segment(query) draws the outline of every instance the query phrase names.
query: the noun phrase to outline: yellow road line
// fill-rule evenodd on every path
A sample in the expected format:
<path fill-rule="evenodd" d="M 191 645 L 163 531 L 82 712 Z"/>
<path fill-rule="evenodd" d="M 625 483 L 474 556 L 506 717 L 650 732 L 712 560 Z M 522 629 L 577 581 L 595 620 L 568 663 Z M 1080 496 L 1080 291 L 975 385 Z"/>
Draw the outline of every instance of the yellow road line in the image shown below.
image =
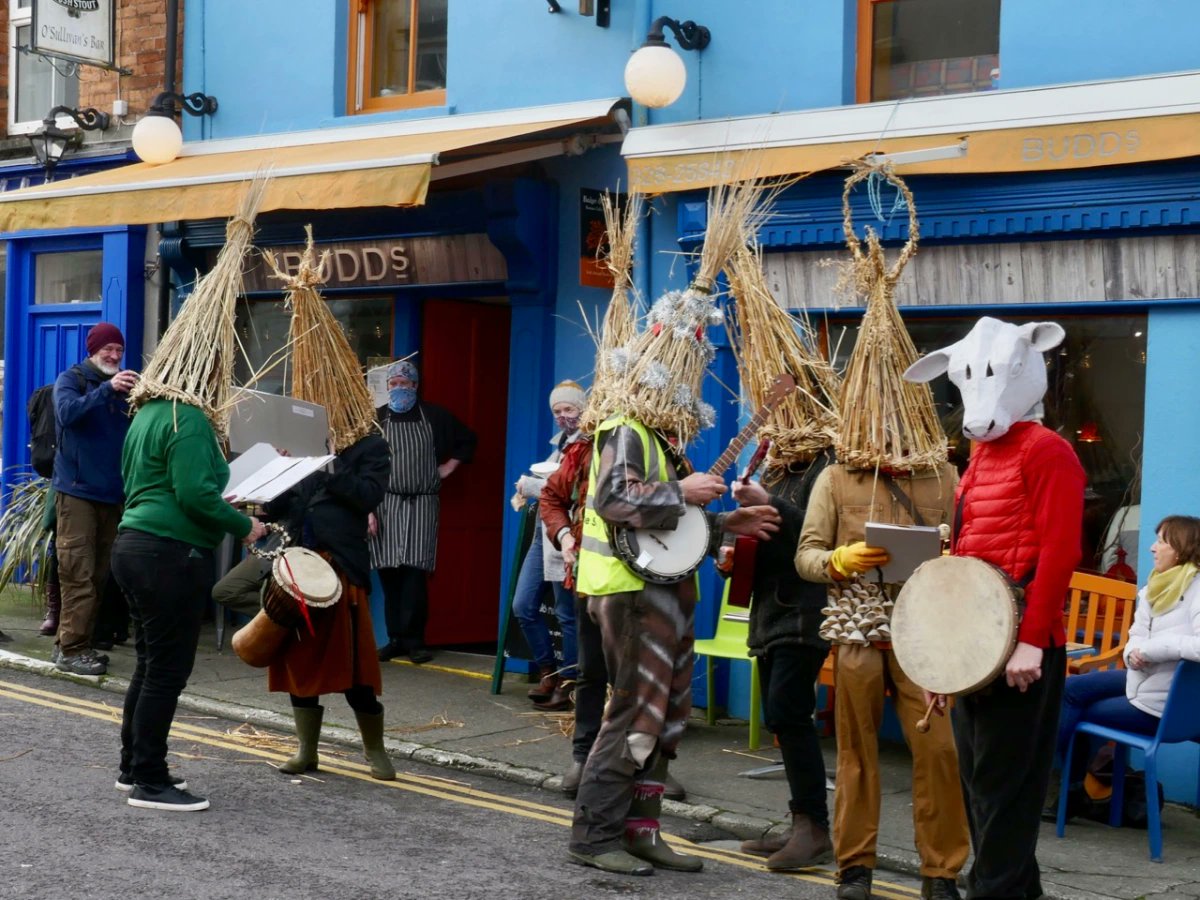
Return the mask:
<path fill-rule="evenodd" d="M 389 661 L 394 664 L 409 666 L 418 669 L 429 671 L 438 671 L 477 679 L 490 681 L 493 676 L 489 674 L 453 667 L 440 665 L 431 663 L 417 664 L 409 660 L 395 658 Z"/>
<path fill-rule="evenodd" d="M 567 827 L 571 826 L 571 813 L 560 808 L 496 794 L 450 783 L 445 780 L 398 772 L 396 781 L 380 781 L 370 777 L 368 765 L 347 760 L 328 761 L 328 756 L 322 760 L 320 771 L 355 779 L 367 783 Z M 119 725 L 121 711 L 119 707 L 59 694 L 0 680 L 0 696 Z M 252 735 L 233 734 L 177 721 L 172 724 L 171 733 L 175 738 L 235 751 L 274 762 L 281 762 L 287 758 L 286 754 L 251 746 Z M 704 847 L 673 835 L 665 835 L 669 843 L 702 858 L 755 871 L 767 871 L 761 858 L 735 851 Z M 915 888 L 876 881 L 872 894 L 896 900 L 909 900 L 919 892 Z M 782 873 L 794 879 L 825 885 L 833 883 L 835 873 L 827 869 L 815 867 L 801 872 Z"/>

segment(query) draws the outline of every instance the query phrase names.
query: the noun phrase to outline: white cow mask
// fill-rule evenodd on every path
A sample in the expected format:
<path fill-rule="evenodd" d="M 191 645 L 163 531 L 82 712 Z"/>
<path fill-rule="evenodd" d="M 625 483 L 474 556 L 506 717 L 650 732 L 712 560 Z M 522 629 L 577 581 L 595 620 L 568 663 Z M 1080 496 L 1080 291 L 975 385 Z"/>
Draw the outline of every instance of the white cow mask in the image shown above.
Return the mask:
<path fill-rule="evenodd" d="M 1006 434 L 1014 422 L 1042 418 L 1042 399 L 1048 387 L 1043 353 L 1059 345 L 1065 337 L 1065 330 L 1055 322 L 1044 322 L 1016 325 L 984 316 L 962 340 L 948 347 L 930 352 L 909 367 L 902 377 L 911 382 L 926 383 L 945 372 L 960 391 L 963 403 L 963 434 L 973 441 L 991 441 Z"/>

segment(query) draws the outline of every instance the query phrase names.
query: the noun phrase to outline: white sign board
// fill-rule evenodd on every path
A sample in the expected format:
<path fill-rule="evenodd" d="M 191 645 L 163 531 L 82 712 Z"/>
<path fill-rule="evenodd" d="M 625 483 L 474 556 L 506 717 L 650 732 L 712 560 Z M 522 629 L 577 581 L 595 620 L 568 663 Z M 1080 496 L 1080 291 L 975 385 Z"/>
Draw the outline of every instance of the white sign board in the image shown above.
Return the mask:
<path fill-rule="evenodd" d="M 32 48 L 37 51 L 110 68 L 114 66 L 114 12 L 115 0 L 33 0 L 33 29 Z"/>

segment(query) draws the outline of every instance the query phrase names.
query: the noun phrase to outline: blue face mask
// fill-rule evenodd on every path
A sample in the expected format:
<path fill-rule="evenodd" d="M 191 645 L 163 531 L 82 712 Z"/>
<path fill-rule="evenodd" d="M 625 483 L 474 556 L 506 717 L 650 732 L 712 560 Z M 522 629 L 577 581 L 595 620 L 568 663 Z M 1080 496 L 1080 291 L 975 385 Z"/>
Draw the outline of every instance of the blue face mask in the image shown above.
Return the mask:
<path fill-rule="evenodd" d="M 410 411 L 415 404 L 417 397 L 417 389 L 414 387 L 396 387 L 389 390 L 389 408 L 396 413 L 404 413 Z"/>

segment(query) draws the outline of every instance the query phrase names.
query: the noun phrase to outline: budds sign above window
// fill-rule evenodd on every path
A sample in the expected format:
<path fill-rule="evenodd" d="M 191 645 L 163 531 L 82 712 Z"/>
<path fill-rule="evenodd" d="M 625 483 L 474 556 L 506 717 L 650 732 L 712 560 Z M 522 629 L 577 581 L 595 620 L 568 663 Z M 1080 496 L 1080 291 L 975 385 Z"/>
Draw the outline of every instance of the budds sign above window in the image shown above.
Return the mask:
<path fill-rule="evenodd" d="M 32 48 L 38 52 L 111 68 L 114 64 L 114 0 L 33 0 L 33 19 Z"/>

